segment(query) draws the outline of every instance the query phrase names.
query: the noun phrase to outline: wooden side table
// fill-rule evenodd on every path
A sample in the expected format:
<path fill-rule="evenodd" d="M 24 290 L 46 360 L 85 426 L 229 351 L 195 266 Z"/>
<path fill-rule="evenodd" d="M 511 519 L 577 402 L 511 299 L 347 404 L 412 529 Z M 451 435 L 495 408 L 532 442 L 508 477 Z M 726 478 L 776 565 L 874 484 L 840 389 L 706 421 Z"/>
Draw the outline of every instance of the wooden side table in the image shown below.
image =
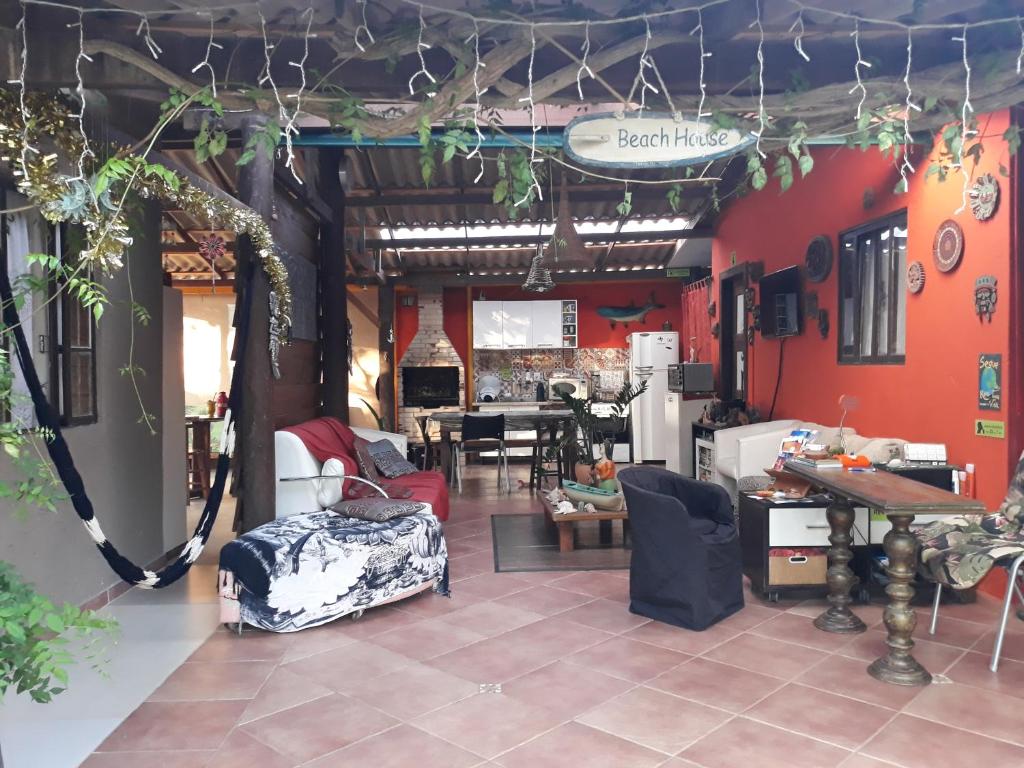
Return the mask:
<path fill-rule="evenodd" d="M 574 528 L 576 522 L 585 521 L 599 521 L 601 527 L 600 534 L 602 543 L 607 543 L 611 541 L 611 520 L 621 520 L 623 527 L 623 541 L 629 536 L 628 510 L 624 506 L 621 510 L 616 512 L 597 510 L 592 513 L 574 511 L 567 514 L 556 513 L 553 505 L 545 493 L 541 495 L 546 521 L 549 527 L 557 528 L 560 551 L 565 552 L 574 551 Z"/>

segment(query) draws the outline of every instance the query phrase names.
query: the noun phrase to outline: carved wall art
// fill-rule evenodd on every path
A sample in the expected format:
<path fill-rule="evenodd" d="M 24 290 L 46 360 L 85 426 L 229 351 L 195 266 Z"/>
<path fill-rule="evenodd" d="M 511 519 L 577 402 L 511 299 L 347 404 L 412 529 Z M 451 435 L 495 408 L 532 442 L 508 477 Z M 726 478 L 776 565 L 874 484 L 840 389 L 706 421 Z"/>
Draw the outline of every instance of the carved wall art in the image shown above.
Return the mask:
<path fill-rule="evenodd" d="M 964 239 L 962 230 L 958 223 L 951 219 L 947 219 L 937 229 L 933 244 L 933 255 L 936 266 L 939 271 L 944 273 L 949 272 L 956 268 L 960 261 L 963 253 Z"/>
<path fill-rule="evenodd" d="M 916 294 L 920 293 L 923 289 L 926 278 L 925 271 L 923 265 L 920 261 L 915 261 L 908 265 L 906 277 L 907 288 L 911 293 Z"/>
<path fill-rule="evenodd" d="M 1000 189 L 997 179 L 991 173 L 986 173 L 978 178 L 970 187 L 969 191 L 971 211 L 977 220 L 984 221 L 990 219 L 995 213 L 998 206 Z"/>
<path fill-rule="evenodd" d="M 995 311 L 997 300 L 997 277 L 990 275 L 981 275 L 975 282 L 974 296 L 975 310 L 981 320 L 987 319 L 990 323 Z"/>

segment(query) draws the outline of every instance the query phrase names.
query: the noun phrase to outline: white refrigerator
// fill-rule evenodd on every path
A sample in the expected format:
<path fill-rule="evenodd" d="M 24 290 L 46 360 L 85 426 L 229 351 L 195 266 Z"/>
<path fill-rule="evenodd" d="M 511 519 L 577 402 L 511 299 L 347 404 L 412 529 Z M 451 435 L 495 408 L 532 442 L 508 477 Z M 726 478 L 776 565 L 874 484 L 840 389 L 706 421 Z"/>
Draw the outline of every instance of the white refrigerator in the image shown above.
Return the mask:
<path fill-rule="evenodd" d="M 634 385 L 647 380 L 648 388 L 644 394 L 631 403 L 632 446 L 634 462 L 666 461 L 668 454 L 666 447 L 667 441 L 677 436 L 669 434 L 665 419 L 664 403 L 668 388 L 668 366 L 679 362 L 679 340 L 677 332 L 666 331 L 662 332 L 641 332 L 630 334 L 627 340 L 630 352 L 630 380 Z"/>

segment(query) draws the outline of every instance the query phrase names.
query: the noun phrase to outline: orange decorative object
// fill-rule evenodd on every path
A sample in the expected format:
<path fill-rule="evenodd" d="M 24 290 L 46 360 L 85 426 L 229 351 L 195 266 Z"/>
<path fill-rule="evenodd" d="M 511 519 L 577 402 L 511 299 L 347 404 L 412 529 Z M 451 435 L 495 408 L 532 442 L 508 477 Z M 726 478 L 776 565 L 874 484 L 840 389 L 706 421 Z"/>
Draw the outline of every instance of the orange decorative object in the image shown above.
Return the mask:
<path fill-rule="evenodd" d="M 607 458 L 604 458 L 597 462 L 595 468 L 595 472 L 598 480 L 606 480 L 614 478 L 616 473 L 615 463 Z"/>
<path fill-rule="evenodd" d="M 842 454 L 837 457 L 845 469 L 846 468 L 865 468 L 871 466 L 871 462 L 867 457 L 859 455 L 852 455 Z"/>

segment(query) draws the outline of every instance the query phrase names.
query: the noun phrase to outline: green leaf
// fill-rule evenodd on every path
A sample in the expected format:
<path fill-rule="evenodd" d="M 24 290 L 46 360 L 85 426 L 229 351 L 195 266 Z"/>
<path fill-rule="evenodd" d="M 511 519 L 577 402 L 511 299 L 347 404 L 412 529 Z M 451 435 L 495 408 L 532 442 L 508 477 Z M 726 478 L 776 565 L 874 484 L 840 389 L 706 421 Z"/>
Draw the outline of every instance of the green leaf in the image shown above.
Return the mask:
<path fill-rule="evenodd" d="M 492 197 L 492 203 L 497 204 L 502 203 L 508 195 L 508 183 L 506 179 L 500 179 L 494 186 Z"/>
<path fill-rule="evenodd" d="M 927 113 L 934 109 L 938 101 L 937 97 L 933 96 L 929 96 L 924 99 L 923 105 L 923 111 Z"/>
<path fill-rule="evenodd" d="M 241 166 L 247 165 L 250 162 L 255 158 L 255 151 L 252 149 L 248 149 L 242 152 L 235 164 Z"/>
<path fill-rule="evenodd" d="M 751 177 L 751 186 L 756 190 L 760 190 L 764 188 L 767 182 L 767 172 L 763 166 L 759 166 L 754 172 Z"/>
<path fill-rule="evenodd" d="M 801 176 L 805 176 L 813 170 L 814 162 L 812 155 L 808 152 L 800 156 L 798 163 L 801 174 Z"/>

